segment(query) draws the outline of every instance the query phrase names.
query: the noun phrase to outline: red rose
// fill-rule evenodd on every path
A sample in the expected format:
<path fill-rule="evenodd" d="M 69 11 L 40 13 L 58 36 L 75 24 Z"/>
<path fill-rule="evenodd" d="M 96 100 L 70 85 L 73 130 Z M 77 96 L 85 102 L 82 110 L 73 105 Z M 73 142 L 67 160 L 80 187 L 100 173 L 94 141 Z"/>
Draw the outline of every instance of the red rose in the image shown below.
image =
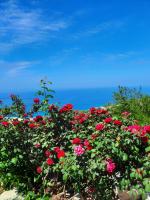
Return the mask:
<path fill-rule="evenodd" d="M 35 117 L 34 120 L 36 122 L 42 121 L 43 119 L 43 117 L 39 115 Z"/>
<path fill-rule="evenodd" d="M 29 120 L 27 118 L 25 121 L 24 119 L 24 124 L 28 124 Z"/>
<path fill-rule="evenodd" d="M 143 129 L 146 133 L 150 133 L 150 125 L 146 125 L 148 126 L 144 126 Z"/>
<path fill-rule="evenodd" d="M 48 157 L 51 155 L 51 152 L 48 150 L 45 151 L 45 156 Z"/>
<path fill-rule="evenodd" d="M 115 120 L 112 122 L 116 125 L 121 126 L 122 124 L 123 123 L 119 120 Z"/>
<path fill-rule="evenodd" d="M 109 118 L 104 119 L 105 124 L 106 123 L 108 123 L 112 122 L 112 118 L 111 117 Z"/>
<path fill-rule="evenodd" d="M 84 116 L 86 117 L 81 117 L 83 118 L 79 119 L 79 123 L 81 124 L 86 121 L 88 117 Z"/>
<path fill-rule="evenodd" d="M 89 145 L 85 148 L 88 150 L 92 150 L 94 148 L 90 145 Z"/>
<path fill-rule="evenodd" d="M 97 109 L 96 114 L 97 112 L 97 115 L 103 114 L 107 114 L 109 112 L 105 109 L 99 108 L 101 109 Z"/>
<path fill-rule="evenodd" d="M 2 118 L 4 117 L 0 115 L 0 120 L 4 119 Z"/>
<path fill-rule="evenodd" d="M 42 120 L 41 123 L 42 125 L 46 125 L 46 121 L 44 120 Z"/>
<path fill-rule="evenodd" d="M 12 124 L 15 126 L 16 126 L 20 123 L 19 122 L 18 120 L 14 120 L 13 122 L 12 120 Z"/>
<path fill-rule="evenodd" d="M 49 157 L 46 161 L 47 164 L 50 165 L 54 164 L 54 161 L 50 158 Z"/>
<path fill-rule="evenodd" d="M 60 150 L 57 154 L 57 158 L 60 159 L 60 158 L 65 156 L 65 152 L 62 150 Z"/>
<path fill-rule="evenodd" d="M 81 139 L 79 138 L 75 138 L 72 140 L 72 144 L 80 144 L 81 143 Z"/>
<path fill-rule="evenodd" d="M 36 170 L 38 174 L 41 174 L 42 173 L 42 169 L 39 165 Z"/>
<path fill-rule="evenodd" d="M 6 127 L 10 125 L 9 124 L 7 121 L 4 121 L 0 123 L 2 124 L 2 125 Z"/>
<path fill-rule="evenodd" d="M 104 124 L 97 124 L 95 128 L 97 128 L 95 129 L 100 131 L 104 129 Z"/>
<path fill-rule="evenodd" d="M 145 137 L 141 137 L 142 142 L 145 144 L 147 143 L 149 139 L 148 138 L 147 136 L 143 136 Z"/>
<path fill-rule="evenodd" d="M 88 147 L 90 144 L 90 143 L 86 138 L 84 141 L 84 146 Z"/>
<path fill-rule="evenodd" d="M 90 108 L 90 112 L 91 114 L 95 114 L 96 113 L 96 109 L 97 108 L 94 107 Z"/>
<path fill-rule="evenodd" d="M 29 123 L 29 127 L 32 129 L 37 127 L 36 124 L 32 123 L 30 125 Z"/>
<path fill-rule="evenodd" d="M 67 104 L 63 106 L 59 111 L 60 113 L 65 112 L 72 110 L 73 106 L 72 104 Z"/>
<path fill-rule="evenodd" d="M 38 98 L 34 98 L 33 100 L 35 104 L 39 104 L 40 103 L 40 99 Z"/>
<path fill-rule="evenodd" d="M 52 104 L 53 105 L 51 105 L 48 107 L 49 111 L 56 110 L 57 110 L 57 107 L 56 106 Z"/>
<path fill-rule="evenodd" d="M 69 110 L 71 110 L 73 107 L 73 105 L 71 104 L 66 104 L 65 107 Z"/>
<path fill-rule="evenodd" d="M 54 152 L 58 153 L 60 150 L 60 148 L 59 147 L 55 147 L 54 150 Z"/>

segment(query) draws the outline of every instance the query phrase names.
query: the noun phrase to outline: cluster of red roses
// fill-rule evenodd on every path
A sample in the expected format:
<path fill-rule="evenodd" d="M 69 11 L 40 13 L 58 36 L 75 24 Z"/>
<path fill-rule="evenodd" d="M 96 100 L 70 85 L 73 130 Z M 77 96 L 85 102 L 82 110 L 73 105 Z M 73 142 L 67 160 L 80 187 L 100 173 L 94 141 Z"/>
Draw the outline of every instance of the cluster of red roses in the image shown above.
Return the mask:
<path fill-rule="evenodd" d="M 103 114 L 107 115 L 108 113 L 107 109 L 101 108 L 97 108 L 94 107 L 90 108 L 90 114 L 100 115 Z"/>
<path fill-rule="evenodd" d="M 77 111 L 76 110 L 73 120 L 72 119 L 71 124 L 74 124 L 72 125 L 77 124 L 81 124 L 86 121 L 89 117 L 89 114 L 88 114 L 81 112 L 80 113 Z"/>
<path fill-rule="evenodd" d="M 72 110 L 73 106 L 72 104 L 67 104 L 63 106 L 59 111 L 60 113 L 67 112 L 71 110 Z"/>
<path fill-rule="evenodd" d="M 46 164 L 50 166 L 51 165 L 55 164 L 54 158 L 55 160 L 56 158 L 59 159 L 63 157 L 65 157 L 65 151 L 61 149 L 59 148 L 61 147 L 55 147 L 53 150 L 53 151 L 46 150 L 44 153 L 45 157 L 47 158 L 46 160 Z M 43 170 L 41 166 L 37 166 L 36 170 L 38 174 L 42 173 Z M 35 148 L 40 148 L 41 146 L 41 144 L 37 143 L 36 145 L 35 143 Z"/>

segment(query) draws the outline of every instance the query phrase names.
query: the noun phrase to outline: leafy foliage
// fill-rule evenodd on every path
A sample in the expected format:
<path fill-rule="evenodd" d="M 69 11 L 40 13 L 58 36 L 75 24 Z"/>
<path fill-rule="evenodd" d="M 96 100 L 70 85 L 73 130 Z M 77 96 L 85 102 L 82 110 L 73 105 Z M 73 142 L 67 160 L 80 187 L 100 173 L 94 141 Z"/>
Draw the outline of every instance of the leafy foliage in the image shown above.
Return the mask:
<path fill-rule="evenodd" d="M 19 109 L 22 105 L 22 101 L 18 101 L 18 98 L 12 98 L 14 107 L 10 107 L 10 111 L 18 115 L 18 118 L 10 119 L 3 116 L 3 109 L 1 109 L 0 122 L 0 180 L 6 188 L 16 187 L 26 195 L 26 199 L 38 199 L 40 195 L 45 199 L 61 192 L 66 191 L 73 195 L 78 192 L 85 200 L 89 197 L 96 199 L 116 199 L 115 189 L 133 191 L 135 188 L 145 199 L 145 193 L 149 191 L 150 181 L 149 182 L 150 162 L 150 125 L 141 126 L 135 123 L 133 116 L 126 113 L 117 117 L 112 115 L 111 112 L 103 108 L 92 108 L 85 112 L 73 110 L 72 104 L 67 104 L 60 108 L 55 105 L 49 104 L 49 97 L 47 92 L 53 92 L 47 88 L 47 84 L 42 81 L 42 90 L 38 92 L 42 99 L 38 98 L 33 99 L 33 105 L 30 112 L 26 113 L 25 108 L 23 113 Z M 45 116 L 36 115 L 33 119 L 31 116 L 41 110 L 45 112 Z"/>
<path fill-rule="evenodd" d="M 134 88 L 130 88 L 119 86 L 118 90 L 119 91 L 114 93 L 114 99 L 116 104 L 112 106 L 113 113 L 119 115 L 123 112 L 126 111 L 131 112 L 133 117 L 138 120 L 140 121 L 138 122 L 142 124 L 149 123 L 150 123 L 150 96 L 142 94 L 141 89 L 138 90 Z"/>

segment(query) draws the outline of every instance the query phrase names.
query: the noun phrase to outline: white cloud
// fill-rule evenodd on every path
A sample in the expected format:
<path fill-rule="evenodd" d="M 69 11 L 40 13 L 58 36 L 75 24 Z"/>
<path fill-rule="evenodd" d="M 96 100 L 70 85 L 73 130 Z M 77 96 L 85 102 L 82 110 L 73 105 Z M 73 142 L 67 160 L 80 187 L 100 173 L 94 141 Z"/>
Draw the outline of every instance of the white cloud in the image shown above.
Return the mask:
<path fill-rule="evenodd" d="M 0 69 L 2 74 L 5 73 L 3 74 L 7 77 L 17 77 L 15 76 L 19 75 L 24 71 L 31 67 L 35 64 L 35 62 L 27 61 L 23 61 L 11 62 L 0 60 Z"/>
<path fill-rule="evenodd" d="M 26 9 L 18 5 L 16 1 L 15 0 L 11 0 L 4 3 L 0 3 L 0 42 L 2 45 L 0 48 L 1 51 L 6 50 L 6 51 L 19 45 L 33 43 L 39 41 L 45 40 L 48 38 L 55 37 L 55 33 L 67 28 L 69 25 L 69 21 L 63 18 L 62 16 L 53 14 L 52 12 L 47 18 L 44 16 L 44 11 L 41 9 Z"/>

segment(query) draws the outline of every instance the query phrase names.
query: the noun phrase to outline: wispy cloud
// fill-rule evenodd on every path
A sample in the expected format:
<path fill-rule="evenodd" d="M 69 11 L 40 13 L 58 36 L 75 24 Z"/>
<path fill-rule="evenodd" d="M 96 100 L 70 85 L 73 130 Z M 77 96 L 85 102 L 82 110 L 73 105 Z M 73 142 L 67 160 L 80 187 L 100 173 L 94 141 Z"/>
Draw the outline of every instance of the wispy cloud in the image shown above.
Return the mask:
<path fill-rule="evenodd" d="M 73 38 L 78 39 L 82 37 L 87 37 L 95 35 L 100 33 L 104 33 L 108 31 L 110 32 L 115 31 L 121 28 L 125 25 L 125 21 L 123 20 L 110 20 L 112 21 L 108 21 L 97 24 L 93 27 L 90 27 L 75 34 L 74 34 Z"/>
<path fill-rule="evenodd" d="M 12 62 L 0 60 L 0 67 L 1 73 L 3 72 L 5 76 L 14 77 L 21 74 L 22 73 L 29 68 L 30 68 L 37 62 L 31 61 L 33 62 L 29 61 L 22 61 Z"/>
<path fill-rule="evenodd" d="M 136 57 L 141 54 L 139 53 L 141 52 L 135 51 L 127 51 L 125 52 L 108 53 L 102 53 L 101 56 L 102 56 L 104 60 L 111 61 L 116 61 L 123 60 L 123 61 L 127 59 L 131 59 Z"/>
<path fill-rule="evenodd" d="M 25 9 L 17 4 L 17 0 L 10 0 L 5 3 L 0 3 L 0 42 L 1 46 L 0 49 L 4 51 L 4 46 L 6 51 L 18 45 L 33 43 L 39 41 L 45 40 L 48 38 L 55 37 L 55 33 L 57 33 L 62 30 L 67 28 L 68 27 L 70 22 L 66 19 L 59 15 L 56 15 L 53 13 L 46 18 L 45 18 L 43 9 L 38 8 L 40 9 Z"/>

